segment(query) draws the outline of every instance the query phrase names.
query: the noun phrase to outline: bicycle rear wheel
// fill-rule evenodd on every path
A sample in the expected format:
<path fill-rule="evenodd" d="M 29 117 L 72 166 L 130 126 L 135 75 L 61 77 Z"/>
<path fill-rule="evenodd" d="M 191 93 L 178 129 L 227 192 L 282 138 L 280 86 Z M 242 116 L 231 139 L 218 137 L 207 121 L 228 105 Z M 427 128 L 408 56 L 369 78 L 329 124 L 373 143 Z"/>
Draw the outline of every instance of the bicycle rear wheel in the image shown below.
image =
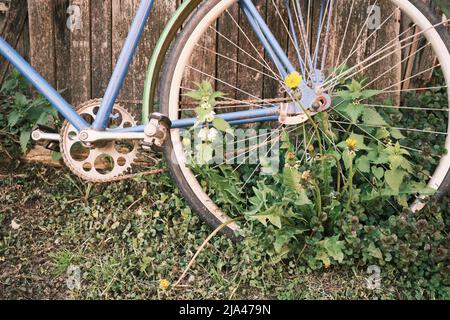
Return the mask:
<path fill-rule="evenodd" d="M 182 142 L 184 132 L 173 128 L 165 152 L 170 172 L 190 205 L 209 226 L 215 228 L 234 217 L 267 212 L 268 208 L 258 208 L 257 199 L 263 192 L 286 213 L 298 215 L 306 214 L 305 203 L 313 202 L 313 209 L 332 202 L 335 197 L 347 197 L 342 202 L 363 201 L 367 210 L 381 214 L 396 214 L 407 204 L 417 211 L 424 205 L 416 199 L 431 192 L 418 185 L 427 184 L 440 196 L 448 190 L 450 179 L 450 156 L 445 152 L 450 147 L 448 84 L 450 77 L 449 36 L 441 21 L 421 1 L 411 0 L 376 1 L 375 6 L 367 1 L 322 1 L 322 10 L 318 1 L 273 1 L 255 1 L 260 12 L 265 13 L 271 28 L 304 79 L 315 83 L 318 69 L 324 78 L 320 87 L 333 98 L 332 109 L 313 116 L 315 121 L 289 126 L 272 121 L 265 124 L 234 126 L 243 129 L 271 130 L 270 134 L 283 136 L 273 139 L 264 134 L 247 136 L 237 142 L 259 140 L 257 160 L 252 163 L 248 160 L 255 156 L 255 147 L 248 144 L 220 162 L 204 166 L 188 163 L 187 148 Z M 209 81 L 214 89 L 226 93 L 214 108 L 217 113 L 259 108 L 296 101 L 256 35 L 245 20 L 237 0 L 211 0 L 204 3 L 192 16 L 172 47 L 164 68 L 159 92 L 161 111 L 174 120 L 194 117 L 195 102 L 185 96 L 195 88 L 194 82 Z M 278 173 L 268 175 L 273 166 L 268 165 L 264 152 L 260 152 L 261 143 L 282 151 L 273 153 L 279 158 Z M 315 177 L 324 203 L 318 204 L 312 187 L 308 187 L 308 173 Z M 330 163 L 329 180 L 317 170 L 317 163 L 326 159 Z M 233 222 L 222 231 L 234 240 L 239 226 Z M 363 186 L 352 194 L 343 195 L 342 188 L 354 183 Z M 350 176 L 346 152 L 358 158 Z M 286 196 L 303 198 L 297 205 L 286 200 Z M 410 22 L 400 30 L 399 18 Z M 357 15 L 362 6 L 367 14 Z M 353 92 L 355 99 L 347 97 Z"/>

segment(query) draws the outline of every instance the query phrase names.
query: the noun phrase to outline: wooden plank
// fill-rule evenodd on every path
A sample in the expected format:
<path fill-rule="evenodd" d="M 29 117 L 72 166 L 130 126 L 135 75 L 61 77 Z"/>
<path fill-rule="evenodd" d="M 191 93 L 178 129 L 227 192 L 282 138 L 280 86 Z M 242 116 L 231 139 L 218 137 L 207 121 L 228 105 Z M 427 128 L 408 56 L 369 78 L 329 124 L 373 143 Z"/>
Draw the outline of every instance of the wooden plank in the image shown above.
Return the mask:
<path fill-rule="evenodd" d="M 105 0 L 103 1 L 91 1 L 91 21 L 92 27 L 91 34 L 92 56 L 92 97 L 96 98 L 103 96 L 110 79 L 112 72 L 112 36 L 111 32 L 112 24 L 112 0 Z"/>
<path fill-rule="evenodd" d="M 367 83 L 377 79 L 369 88 L 382 89 L 395 85 L 390 90 L 400 89 L 401 73 L 401 53 L 399 40 L 397 36 L 400 31 L 400 12 L 391 4 L 389 0 L 379 0 L 378 5 L 381 10 L 380 23 L 385 22 L 381 29 L 378 30 L 369 26 L 369 22 L 368 15 L 373 4 L 371 0 L 355 0 L 352 10 L 352 1 L 336 0 L 335 11 L 333 14 L 330 42 L 327 60 L 327 70 L 344 64 L 351 68 L 363 62 L 359 70 L 375 61 L 385 55 L 388 54 L 383 60 L 378 62 L 361 72 L 356 73 L 352 72 L 352 78 L 362 81 L 364 78 Z M 392 49 L 377 58 L 364 62 L 365 60 L 389 42 Z M 313 30 L 317 28 L 317 17 Z M 386 98 L 386 96 L 380 96 L 380 100 Z M 398 95 L 393 98 L 398 102 Z"/>
<path fill-rule="evenodd" d="M 367 40 L 366 47 L 365 57 L 368 57 L 389 43 L 391 49 L 375 59 L 370 61 L 375 61 L 385 56 L 382 60 L 376 63 L 366 70 L 362 75 L 370 81 L 377 79 L 376 81 L 370 88 L 382 90 L 389 88 L 390 91 L 400 90 L 402 78 L 401 67 L 401 44 L 398 36 L 400 32 L 400 24 L 401 12 L 388 0 L 380 0 L 379 5 L 381 8 L 381 21 L 385 22 L 382 28 L 376 32 L 374 36 Z M 396 94 L 389 94 L 378 96 L 381 102 L 386 98 L 391 98 L 393 103 L 400 103 L 400 91 Z M 371 4 L 368 0 L 366 8 Z M 373 30 L 369 30 L 369 34 L 373 34 Z M 387 21 L 385 20 L 391 16 Z"/>
<path fill-rule="evenodd" d="M 260 71 L 270 72 L 260 64 L 264 64 L 265 59 L 261 58 L 265 55 L 263 47 L 255 33 L 252 29 L 242 10 L 240 10 L 240 18 L 239 22 L 241 30 L 238 44 L 241 49 L 238 56 L 240 62 L 252 68 L 257 71 L 251 70 L 243 66 L 238 66 L 238 77 L 237 86 L 241 91 L 237 91 L 237 98 L 240 100 L 254 100 L 263 98 L 263 75 Z M 258 9 L 261 15 L 266 16 L 265 8 L 266 0 L 256 0 L 254 3 Z"/>
<path fill-rule="evenodd" d="M 130 0 L 112 0 L 112 33 L 111 37 L 112 41 L 112 65 L 114 69 L 118 58 L 122 49 L 123 45 L 128 33 L 129 27 L 131 26 L 132 18 L 135 12 L 136 1 Z M 128 99 L 132 99 L 133 83 L 128 75 L 125 80 L 122 88 L 120 93 L 118 97 L 121 100 Z"/>
<path fill-rule="evenodd" d="M 415 69 L 411 75 L 411 82 L 415 84 L 416 87 L 422 86 L 427 86 L 431 79 L 433 74 L 434 68 L 438 63 L 437 57 L 434 53 L 433 48 L 429 45 L 418 54 L 417 64 Z M 427 4 L 437 13 L 435 5 L 432 1 L 428 0 L 421 0 L 426 4 Z"/>
<path fill-rule="evenodd" d="M 165 0 L 157 2 L 150 16 L 135 55 L 129 69 L 119 96 L 120 100 L 128 101 L 127 106 L 134 110 L 136 116 L 139 110 L 138 105 L 142 98 L 147 68 L 152 51 L 162 30 L 176 8 L 176 1 Z M 122 48 L 140 1 L 136 0 L 112 0 L 112 57 L 114 66 Z"/>
<path fill-rule="evenodd" d="M 68 9 L 70 5 L 70 0 L 57 0 L 55 3 L 55 19 L 54 23 L 55 27 L 55 49 L 57 54 L 55 55 L 56 63 L 56 87 L 58 91 L 62 93 L 63 97 L 70 102 L 72 101 L 71 65 L 71 43 L 70 34 L 71 32 L 67 25 L 67 22 L 69 18 Z"/>
<path fill-rule="evenodd" d="M 292 43 L 287 41 L 289 40 L 288 31 L 288 18 L 287 11 L 285 7 L 285 0 L 267 0 L 266 3 L 267 8 L 266 17 L 267 23 L 275 37 L 284 50 L 284 52 L 288 52 L 288 48 Z M 271 76 L 263 76 L 263 99 L 273 99 L 279 97 L 281 86 L 278 80 L 273 79 L 273 74 L 267 73 Z M 266 51 L 265 58 L 273 70 L 277 70 L 275 65 L 270 58 Z M 291 61 L 294 65 L 297 60 L 296 59 Z"/>
<path fill-rule="evenodd" d="M 303 61 L 307 63 L 307 57 L 305 47 L 306 49 L 306 43 L 310 43 L 306 37 L 306 35 L 302 36 L 300 32 L 300 19 L 297 19 L 296 16 L 301 13 L 305 22 L 307 19 L 308 5 L 311 4 L 311 1 L 300 1 L 301 11 L 295 8 L 292 1 L 290 8 L 294 26 L 295 31 L 295 35 L 290 31 L 291 37 L 288 37 L 287 42 L 287 50 L 290 60 L 294 65 L 300 73 L 300 64 L 297 51 L 295 47 L 294 37 L 296 36 L 298 44 L 300 55 Z M 305 72 L 309 69 L 309 65 L 307 64 Z M 289 30 L 292 28 L 288 25 Z M 306 77 L 309 75 L 306 72 Z"/>
<path fill-rule="evenodd" d="M 219 34 L 217 36 L 217 52 L 218 54 L 216 64 L 217 62 L 217 78 L 222 80 L 235 86 L 237 85 L 238 59 L 238 48 L 234 44 L 238 44 L 239 29 L 235 22 L 239 20 L 239 8 L 237 5 L 233 5 L 229 10 L 229 14 L 224 14 L 219 18 L 217 27 Z M 230 92 L 229 87 L 223 83 L 217 82 L 217 90 L 225 92 L 228 91 L 227 98 L 236 99 L 236 92 L 234 91 Z M 236 111 L 226 107 L 222 112 Z"/>
<path fill-rule="evenodd" d="M 27 14 L 28 10 L 27 3 L 23 1 L 13 1 L 8 12 L 0 14 L 0 35 L 9 43 L 18 50 L 19 53 L 27 59 L 29 58 L 28 33 Z M 0 55 L 0 83 L 2 83 L 9 73 L 11 69 L 10 64 Z"/>
<path fill-rule="evenodd" d="M 337 0 L 335 6 L 335 10 L 333 14 L 333 27 L 332 32 L 333 36 L 330 38 L 329 57 L 327 60 L 328 68 L 332 68 L 344 64 L 348 66 L 355 65 L 364 60 L 365 56 L 367 32 L 367 28 L 365 24 L 367 17 L 367 0 L 355 0 L 352 10 L 352 1 L 347 1 Z M 351 19 L 347 29 L 348 18 Z M 313 31 L 315 34 L 317 31 Z"/>
<path fill-rule="evenodd" d="M 54 45 L 54 9 L 52 0 L 37 0 L 28 2 L 30 45 L 30 57 L 31 63 L 36 70 L 52 85 L 56 84 L 55 48 Z"/>
<path fill-rule="evenodd" d="M 79 8 L 80 18 L 80 25 L 72 29 L 70 33 L 70 42 L 71 46 L 70 57 L 70 83 L 72 91 L 72 102 L 75 106 L 90 99 L 91 99 L 91 70 L 91 43 L 90 0 L 74 0 L 70 1 L 70 6 L 76 6 Z"/>
<path fill-rule="evenodd" d="M 195 47 L 188 65 L 192 68 L 186 68 L 183 83 L 183 87 L 191 89 L 195 89 L 196 87 L 195 83 L 199 83 L 203 81 L 208 81 L 212 84 L 214 88 L 218 88 L 220 84 L 220 89 L 228 95 L 226 96 L 233 96 L 234 92 L 232 88 L 233 84 L 228 85 L 223 82 L 219 83 L 216 79 L 216 43 L 218 35 L 215 30 L 219 27 L 216 20 L 211 26 L 212 27 L 203 34 Z M 232 46 L 229 42 L 228 45 Z"/>

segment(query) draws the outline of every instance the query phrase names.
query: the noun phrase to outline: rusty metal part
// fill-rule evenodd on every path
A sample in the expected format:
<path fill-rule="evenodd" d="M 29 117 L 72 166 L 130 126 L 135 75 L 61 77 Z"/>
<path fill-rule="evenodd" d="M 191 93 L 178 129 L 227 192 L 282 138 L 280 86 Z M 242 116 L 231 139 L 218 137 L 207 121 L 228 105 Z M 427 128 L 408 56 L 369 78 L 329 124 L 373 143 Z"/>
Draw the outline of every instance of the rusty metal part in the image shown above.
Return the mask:
<path fill-rule="evenodd" d="M 65 163 L 73 173 L 84 180 L 98 183 L 116 181 L 130 170 L 133 163 L 137 158 L 138 154 L 139 144 L 137 141 L 126 141 L 126 147 L 122 146 L 115 141 L 102 141 L 98 143 L 90 144 L 83 144 L 79 139 L 77 130 L 71 124 L 66 121 L 63 126 L 61 131 L 60 144 L 62 156 Z M 125 126 L 135 126 L 136 122 L 130 113 L 125 108 L 118 104 L 114 105 L 110 121 L 115 124 L 115 127 L 123 128 Z M 101 103 L 100 99 L 87 101 L 77 109 L 78 113 L 84 117 L 95 119 L 97 110 Z"/>

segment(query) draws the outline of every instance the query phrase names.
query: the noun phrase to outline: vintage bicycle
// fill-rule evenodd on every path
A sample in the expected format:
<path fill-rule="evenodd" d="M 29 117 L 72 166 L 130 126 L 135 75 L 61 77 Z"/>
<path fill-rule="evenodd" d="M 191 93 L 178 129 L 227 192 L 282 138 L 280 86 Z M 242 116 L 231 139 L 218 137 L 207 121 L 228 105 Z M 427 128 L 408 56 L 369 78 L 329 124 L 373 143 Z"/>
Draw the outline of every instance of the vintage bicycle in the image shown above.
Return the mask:
<path fill-rule="evenodd" d="M 229 162 L 230 158 L 206 167 L 188 163 L 184 133 L 198 123 L 197 104 L 187 96 L 196 88 L 191 79 L 210 82 L 213 90 L 222 92 L 213 102 L 213 118 L 221 118 L 234 128 L 251 128 L 264 126 L 279 134 L 279 138 L 288 155 L 280 154 L 282 164 L 294 160 L 295 173 L 303 171 L 302 176 L 294 175 L 295 180 L 308 180 L 308 165 L 313 161 L 328 160 L 330 181 L 321 181 L 326 187 L 328 202 L 339 195 L 339 184 L 354 178 L 343 175 L 339 163 L 349 161 L 341 156 L 345 148 L 351 155 L 361 150 L 368 153 L 355 169 L 372 189 L 354 191 L 386 204 L 383 210 L 401 211 L 391 198 L 398 196 L 416 211 L 423 207 L 423 196 L 417 188 L 409 187 L 404 195 L 399 195 L 398 186 L 406 181 L 403 173 L 408 172 L 410 182 L 426 184 L 435 191 L 433 195 L 442 196 L 450 185 L 450 155 L 444 151 L 450 147 L 448 105 L 410 105 L 405 103 L 408 95 L 448 94 L 450 77 L 450 42 L 445 22 L 419 0 L 375 0 L 371 2 L 356 0 L 272 0 L 263 2 L 250 0 L 189 0 L 182 3 L 164 30 L 151 59 L 143 98 L 142 119 L 139 124 L 116 100 L 144 28 L 154 4 L 154 0 L 142 0 L 139 7 L 103 98 L 73 107 L 0 36 L 0 51 L 57 110 L 66 121 L 59 133 L 53 133 L 37 128 L 32 134 L 33 139 L 58 142 L 65 163 L 73 173 L 87 181 L 110 182 L 127 174 L 139 151 L 155 146 L 163 149 L 172 177 L 191 206 L 209 226 L 216 228 L 245 211 L 258 210 L 258 201 L 263 203 L 265 198 L 278 198 L 288 212 L 301 215 L 301 202 L 295 209 L 276 188 L 258 189 L 267 174 L 260 174 L 265 161 L 250 165 Z M 108 170 L 96 168 L 96 159 L 107 156 L 112 166 Z M 232 158 L 247 158 L 253 147 L 245 145 L 242 150 L 234 151 Z M 224 233 L 234 238 L 239 226 L 235 221 L 226 225 Z M 383 162 L 373 156 L 380 147 L 392 151 Z M 418 59 L 427 55 L 432 57 L 433 64 L 423 68 Z M 399 24 L 400 17 L 410 22 L 401 32 L 392 32 Z M 207 61 L 215 61 L 223 67 L 211 71 L 204 67 Z M 212 39 L 217 39 L 232 49 L 222 53 Z M 223 32 L 216 27 L 226 20 L 233 27 Z M 367 6 L 367 16 L 354 15 L 359 6 Z M 85 157 L 75 156 L 72 151 L 76 146 L 85 150 Z M 417 78 L 423 86 L 404 86 Z M 127 151 L 117 148 L 118 142 L 127 142 Z M 270 23 L 262 13 L 272 12 Z M 158 100 L 159 110 L 155 112 L 154 100 Z M 263 84 L 255 90 L 251 83 Z M 265 138 L 258 146 L 265 145 L 269 138 Z M 221 183 L 210 183 L 214 177 Z M 435 77 L 424 79 L 431 72 Z M 268 212 L 262 205 L 259 212 Z M 404 78 L 397 76 L 400 68 Z M 421 121 L 412 120 L 418 114 Z M 273 184 L 281 183 L 274 177 Z M 339 145 L 342 139 L 348 144 Z"/>

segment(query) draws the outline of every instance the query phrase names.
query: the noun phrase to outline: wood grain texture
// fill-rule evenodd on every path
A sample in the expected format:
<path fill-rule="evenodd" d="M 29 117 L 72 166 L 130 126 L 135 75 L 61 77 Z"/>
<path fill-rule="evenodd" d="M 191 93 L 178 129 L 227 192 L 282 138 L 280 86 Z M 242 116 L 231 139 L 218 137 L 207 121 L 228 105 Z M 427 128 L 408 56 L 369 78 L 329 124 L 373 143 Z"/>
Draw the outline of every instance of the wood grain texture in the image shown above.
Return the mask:
<path fill-rule="evenodd" d="M 267 9 L 266 14 L 266 20 L 269 26 L 271 26 L 271 30 L 281 47 L 287 52 L 290 45 L 289 38 L 289 30 L 287 25 L 288 17 L 286 9 L 284 4 L 285 0 L 266 0 L 266 5 Z M 263 78 L 263 99 L 272 99 L 278 97 L 281 86 L 279 81 L 274 79 L 272 74 L 267 72 L 272 77 L 264 75 Z M 265 53 L 265 58 L 269 63 L 272 70 L 277 70 L 275 64 L 271 60 L 266 51 Z M 295 66 L 296 59 L 291 61 Z"/>
<path fill-rule="evenodd" d="M 236 61 L 238 61 L 238 49 L 234 44 L 238 44 L 239 30 L 235 22 L 239 20 L 239 7 L 235 5 L 228 10 L 229 14 L 226 14 L 219 18 L 217 26 L 217 29 L 220 34 L 217 35 L 217 50 L 218 54 L 216 63 L 217 67 L 217 77 L 235 86 L 237 85 L 237 79 L 238 65 Z M 218 81 L 217 86 L 218 91 L 230 91 L 228 86 Z M 236 99 L 236 92 L 230 92 L 228 97 L 232 99 Z"/>
<path fill-rule="evenodd" d="M 70 82 L 72 93 L 72 104 L 78 105 L 85 101 L 91 99 L 91 86 L 92 82 L 91 73 L 91 29 L 90 0 L 73 0 L 69 2 L 71 6 L 78 6 L 80 9 L 80 26 L 73 28 L 70 33 L 70 43 L 71 47 L 70 54 Z"/>
<path fill-rule="evenodd" d="M 30 44 L 30 58 L 32 66 L 52 85 L 56 85 L 56 65 L 55 61 L 54 24 L 54 9 L 52 0 L 36 0 L 32 1 L 28 1 Z"/>
<path fill-rule="evenodd" d="M 146 73 L 151 55 L 162 30 L 176 8 L 176 1 L 170 0 L 166 0 L 157 2 L 150 16 L 137 49 L 136 53 L 132 61 L 119 96 L 119 100 L 125 100 L 129 108 L 134 110 L 136 115 L 139 109 L 139 105 L 142 98 L 143 90 L 146 77 Z M 114 67 L 120 53 L 135 14 L 141 1 L 137 0 L 112 0 L 112 59 Z"/>
<path fill-rule="evenodd" d="M 13 1 L 13 8 L 5 15 L 0 15 L 0 33 L 27 58 L 28 52 L 32 63 L 67 99 L 75 104 L 103 95 L 140 0 L 29 0 L 25 1 Z M 214 26 L 224 37 L 211 30 L 204 36 L 201 45 L 209 50 L 196 50 L 190 63 L 210 77 L 191 71 L 187 73 L 185 87 L 193 87 L 193 81 L 212 80 L 218 90 L 225 91 L 229 98 L 250 99 L 254 97 L 269 98 L 276 95 L 278 91 L 277 82 L 262 74 L 272 72 L 260 65 L 264 62 L 261 56 L 275 69 L 238 5 L 233 5 L 228 14 L 222 15 Z M 342 62 L 348 57 L 347 65 L 351 66 L 359 63 L 375 52 L 382 46 L 411 25 L 403 16 L 400 23 L 394 19 L 367 41 L 370 32 L 365 25 L 368 7 L 374 1 L 364 0 L 355 0 L 353 11 L 349 10 L 353 0 L 335 0 L 336 3 L 326 64 L 329 69 Z M 119 98 L 130 102 L 128 106 L 134 110 L 138 110 L 150 56 L 161 31 L 181 0 L 161 0 L 155 2 L 155 7 L 150 17 L 135 57 L 132 62 Z M 363 74 L 373 78 L 386 71 L 374 87 L 383 88 L 401 81 L 400 77 L 417 73 L 433 65 L 435 60 L 430 51 L 425 50 L 411 63 L 409 73 L 405 62 L 401 68 L 388 69 L 405 57 L 411 48 L 407 47 L 401 51 L 395 52 L 388 58 L 369 69 Z M 296 66 L 297 57 L 285 26 L 279 17 L 277 10 L 286 19 L 284 0 L 255 0 L 261 14 L 267 21 L 271 29 Z M 68 9 L 72 5 L 79 6 L 81 15 L 81 27 L 72 31 L 67 27 Z M 304 15 L 310 2 L 314 6 L 309 28 L 310 34 L 316 32 L 319 0 L 301 0 Z M 387 0 L 377 0 L 385 9 L 382 13 L 382 20 L 392 13 Z M 3 77 L 9 65 L 0 57 L 0 81 Z M 352 22 L 345 38 L 344 32 L 349 17 Z M 309 39 L 309 47 L 314 47 L 315 39 Z M 243 50 L 238 49 L 232 43 L 239 45 Z M 232 20 L 239 21 L 239 28 Z M 215 77 L 227 83 L 218 82 Z"/>
<path fill-rule="evenodd" d="M 67 11 L 70 4 L 70 0 L 55 0 L 55 49 L 57 54 L 55 55 L 56 63 L 56 87 L 58 91 L 62 93 L 63 97 L 69 101 L 73 100 L 72 99 L 71 70 L 71 54 L 70 31 L 67 27 L 67 20 L 69 17 Z"/>
<path fill-rule="evenodd" d="M 91 96 L 94 98 L 98 98 L 103 96 L 109 82 L 112 72 L 112 32 L 112 0 L 104 0 L 102 1 L 91 1 L 91 37 L 92 59 L 91 63 L 92 75 L 92 81 Z"/>
<path fill-rule="evenodd" d="M 253 100 L 263 97 L 263 72 L 270 72 L 262 66 L 265 65 L 265 55 L 263 47 L 257 36 L 251 27 L 243 11 L 240 9 L 240 18 L 239 23 L 241 32 L 239 34 L 238 44 L 241 49 L 238 54 L 239 61 L 253 69 L 250 69 L 241 65 L 238 66 L 237 86 L 241 91 L 237 92 L 238 99 Z M 266 0 L 256 0 L 254 3 L 263 17 L 266 16 L 265 8 Z"/>
<path fill-rule="evenodd" d="M 189 63 L 192 68 L 187 68 L 185 71 L 185 77 L 183 85 L 187 88 L 196 89 L 196 83 L 199 83 L 205 80 L 210 82 L 213 86 L 215 88 L 219 86 L 228 94 L 231 87 L 222 82 L 216 81 L 216 43 L 218 35 L 215 30 L 218 28 L 218 23 L 216 20 L 211 26 L 202 36 L 200 40 L 195 47 Z"/>
<path fill-rule="evenodd" d="M 29 59 L 29 44 L 28 33 L 27 12 L 28 10 L 27 3 L 23 1 L 14 1 L 11 6 L 9 11 L 6 13 L 0 13 L 0 34 L 9 43 L 22 55 L 27 59 Z M 1 84 L 11 71 L 11 67 L 7 60 L 0 56 L 0 82 Z"/>

